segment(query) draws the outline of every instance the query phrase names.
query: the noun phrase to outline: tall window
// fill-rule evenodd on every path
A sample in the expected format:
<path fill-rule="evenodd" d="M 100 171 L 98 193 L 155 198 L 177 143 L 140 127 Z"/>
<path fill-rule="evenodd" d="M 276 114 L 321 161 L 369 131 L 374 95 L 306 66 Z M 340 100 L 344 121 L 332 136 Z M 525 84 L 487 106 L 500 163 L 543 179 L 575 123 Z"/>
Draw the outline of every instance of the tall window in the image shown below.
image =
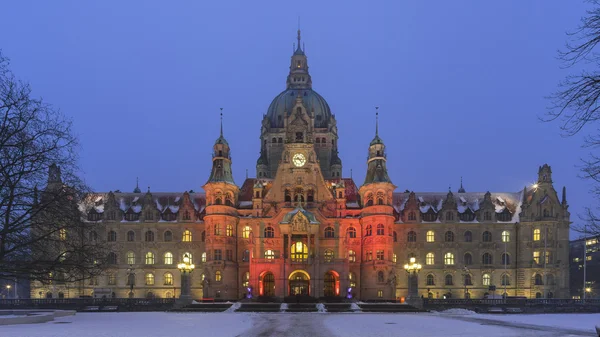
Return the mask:
<path fill-rule="evenodd" d="M 266 227 L 264 231 L 264 237 L 267 238 L 273 238 L 274 236 L 274 231 L 273 227 L 272 227 L 268 226 L 270 227 Z"/>
<path fill-rule="evenodd" d="M 150 273 L 146 273 L 145 278 L 145 284 L 148 285 L 153 285 L 155 284 L 154 279 L 154 274 Z"/>
<path fill-rule="evenodd" d="M 408 216 L 408 220 L 411 221 L 412 221 L 416 220 L 416 216 L 415 212 L 411 211 L 412 212 L 409 212 Z"/>
<path fill-rule="evenodd" d="M 248 250 L 244 250 L 242 258 L 243 263 L 244 262 L 249 262 L 250 256 L 250 251 Z"/>
<path fill-rule="evenodd" d="M 229 224 L 226 227 L 226 236 L 231 237 L 233 236 L 233 226 Z"/>
<path fill-rule="evenodd" d="M 135 264 L 135 253 L 130 251 L 130 252 L 127 253 L 127 264 L 131 265 Z"/>
<path fill-rule="evenodd" d="M 451 274 L 447 274 L 445 277 L 445 285 L 449 286 L 452 285 L 453 285 L 453 278 Z"/>
<path fill-rule="evenodd" d="M 492 259 L 492 255 L 489 253 L 484 253 L 482 256 L 482 264 L 487 265 L 489 265 L 493 263 Z"/>
<path fill-rule="evenodd" d="M 108 285 L 116 285 L 116 275 L 112 273 L 111 273 L 107 275 L 107 281 Z"/>
<path fill-rule="evenodd" d="M 416 232 L 412 231 L 409 231 L 407 235 L 407 241 L 410 242 L 415 242 L 417 241 L 417 237 Z"/>
<path fill-rule="evenodd" d="M 62 227 L 59 231 L 59 238 L 61 241 L 65 241 L 67 238 L 67 230 L 63 228 Z"/>
<path fill-rule="evenodd" d="M 249 287 L 250 274 L 249 272 L 245 272 L 243 278 L 243 280 L 242 287 L 246 288 Z"/>
<path fill-rule="evenodd" d="M 510 233 L 507 231 L 503 231 L 502 234 L 502 242 L 510 242 Z"/>
<path fill-rule="evenodd" d="M 226 252 L 226 261 L 232 261 L 233 259 L 233 250 L 229 249 L 227 249 Z"/>
<path fill-rule="evenodd" d="M 393 242 L 397 242 L 398 240 L 397 232 L 395 231 L 393 231 Z"/>
<path fill-rule="evenodd" d="M 327 249 L 324 253 L 324 260 L 327 264 L 328 263 L 332 262 L 334 258 L 334 254 L 333 250 Z"/>
<path fill-rule="evenodd" d="M 487 210 L 484 214 L 484 220 L 486 221 L 490 221 L 491 219 L 491 213 L 488 211 Z"/>
<path fill-rule="evenodd" d="M 349 227 L 347 230 L 347 234 L 349 238 L 356 238 L 356 229 L 353 227 Z"/>
<path fill-rule="evenodd" d="M 264 254 L 266 260 L 267 259 L 273 259 L 275 258 L 275 254 L 273 250 L 269 249 L 267 250 L 266 250 Z"/>
<path fill-rule="evenodd" d="M 427 231 L 426 236 L 426 241 L 429 242 L 434 242 L 435 240 L 435 236 L 433 231 Z"/>
<path fill-rule="evenodd" d="M 376 259 L 379 260 L 384 260 L 384 251 L 382 250 L 377 250 L 376 253 Z"/>
<path fill-rule="evenodd" d="M 490 286 L 491 284 L 491 278 L 490 274 L 485 273 L 482 278 L 482 282 L 484 286 Z"/>
<path fill-rule="evenodd" d="M 506 286 L 510 285 L 510 276 L 507 274 L 503 274 L 501 280 L 501 285 L 503 286 L 507 285 Z"/>
<path fill-rule="evenodd" d="M 453 221 L 454 219 L 454 213 L 452 212 L 447 212 L 446 215 L 446 220 L 449 221 Z"/>
<path fill-rule="evenodd" d="M 507 253 L 503 253 L 502 256 L 502 264 L 504 264 L 509 265 L 510 263 L 510 257 Z"/>
<path fill-rule="evenodd" d="M 392 262 L 395 263 L 397 262 L 397 256 L 394 252 L 392 255 Z"/>
<path fill-rule="evenodd" d="M 170 273 L 168 272 L 164 274 L 164 285 L 173 285 L 173 275 Z"/>
<path fill-rule="evenodd" d="M 466 231 L 464 234 L 464 241 L 467 242 L 472 242 L 472 232 L 470 231 Z"/>
<path fill-rule="evenodd" d="M 433 274 L 428 274 L 426 277 L 426 285 L 431 286 L 435 285 L 435 279 Z"/>
<path fill-rule="evenodd" d="M 430 253 L 432 252 L 426 254 L 426 265 L 431 265 L 435 264 L 435 258 L 434 253 Z"/>
<path fill-rule="evenodd" d="M 244 226 L 243 230 L 242 231 L 242 237 L 247 239 L 250 238 L 251 228 L 250 226 Z"/>
<path fill-rule="evenodd" d="M 215 249 L 214 251 L 213 260 L 218 261 L 222 260 L 222 250 L 220 249 Z"/>
<path fill-rule="evenodd" d="M 354 273 L 351 272 L 348 274 L 349 284 L 351 288 L 355 288 L 356 286 L 356 277 Z"/>
<path fill-rule="evenodd" d="M 454 255 L 451 253 L 449 252 L 444 255 L 444 264 L 447 265 L 454 265 Z"/>
<path fill-rule="evenodd" d="M 215 281 L 217 282 L 221 282 L 222 280 L 222 275 L 221 271 L 216 271 L 215 274 Z"/>
<path fill-rule="evenodd" d="M 127 234 L 127 241 L 130 242 L 136 241 L 135 240 L 135 235 L 134 231 L 128 231 Z M 116 235 L 116 233 L 114 234 Z M 116 240 L 116 236 L 115 237 Z"/>
<path fill-rule="evenodd" d="M 204 242 L 205 242 L 206 236 L 206 231 L 202 231 L 201 234 L 201 241 Z"/>
<path fill-rule="evenodd" d="M 533 254 L 533 259 L 536 264 L 540 264 L 540 251 L 534 251 Z"/>
<path fill-rule="evenodd" d="M 472 278 L 470 274 L 465 274 L 464 277 L 464 285 L 472 285 Z"/>
<path fill-rule="evenodd" d="M 541 237 L 541 233 L 540 229 L 534 229 L 533 234 L 533 240 L 536 241 L 540 241 Z"/>
<path fill-rule="evenodd" d="M 543 281 L 542 276 L 541 274 L 535 274 L 534 279 L 535 286 L 536 285 L 543 285 Z"/>
<path fill-rule="evenodd" d="M 492 236 L 491 232 L 487 231 L 484 231 L 482 235 L 482 241 L 485 242 L 491 242 L 492 240 Z"/>
<path fill-rule="evenodd" d="M 111 242 L 115 242 L 117 239 L 117 233 L 115 231 L 111 230 L 110 232 L 109 230 L 107 237 L 107 241 Z"/>
<path fill-rule="evenodd" d="M 382 283 L 384 282 L 384 275 L 383 271 L 378 271 L 377 276 L 377 282 Z"/>
<path fill-rule="evenodd" d="M 307 245 L 302 242 L 298 241 L 299 242 L 294 243 L 291 248 L 291 258 L 293 262 L 306 262 L 308 259 L 308 250 Z"/>
<path fill-rule="evenodd" d="M 183 233 L 182 241 L 185 242 L 191 242 L 192 240 L 192 234 L 190 230 L 185 230 Z"/>
<path fill-rule="evenodd" d="M 145 264 L 148 265 L 153 265 L 155 260 L 154 259 L 154 253 L 150 252 L 147 252 L 145 256 Z"/>
<path fill-rule="evenodd" d="M 367 225 L 365 233 L 365 236 L 371 236 L 372 234 L 372 225 Z"/>
<path fill-rule="evenodd" d="M 145 241 L 148 242 L 153 242 L 154 240 L 154 232 L 150 231 L 146 231 L 145 234 Z"/>
<path fill-rule="evenodd" d="M 464 261 L 463 261 L 465 265 L 471 265 L 472 263 L 472 255 L 469 253 L 465 253 L 464 256 Z"/>
<path fill-rule="evenodd" d="M 326 227 L 324 231 L 325 238 L 334 238 L 334 231 L 333 227 Z"/>
<path fill-rule="evenodd" d="M 377 235 L 384 235 L 384 225 L 382 224 L 378 224 L 377 227 Z"/>
<path fill-rule="evenodd" d="M 172 240 L 172 232 L 168 230 L 166 232 L 165 230 L 163 237 L 164 237 L 164 241 L 167 242 L 171 242 Z"/>
<path fill-rule="evenodd" d="M 451 231 L 447 231 L 445 234 L 445 242 L 454 242 L 454 233 Z"/>
<path fill-rule="evenodd" d="M 369 251 L 366 251 L 365 260 L 368 261 L 372 261 L 373 259 L 373 255 L 371 250 L 367 250 Z"/>
<path fill-rule="evenodd" d="M 216 236 L 220 236 L 221 234 L 221 225 L 219 224 L 215 224 L 214 227 L 214 235 Z"/>
<path fill-rule="evenodd" d="M 348 256 L 349 262 L 356 262 L 356 252 L 353 250 L 349 250 L 348 252 Z"/>
<path fill-rule="evenodd" d="M 164 255 L 164 263 L 165 265 L 169 265 L 173 264 L 173 254 L 170 252 L 166 252 Z"/>
<path fill-rule="evenodd" d="M 203 262 L 203 263 L 207 261 L 207 253 L 205 252 L 204 251 L 201 255 L 201 262 Z"/>
<path fill-rule="evenodd" d="M 112 252 L 111 251 L 108 255 L 107 262 L 108 264 L 113 265 L 117 264 L 117 257 L 116 253 Z"/>

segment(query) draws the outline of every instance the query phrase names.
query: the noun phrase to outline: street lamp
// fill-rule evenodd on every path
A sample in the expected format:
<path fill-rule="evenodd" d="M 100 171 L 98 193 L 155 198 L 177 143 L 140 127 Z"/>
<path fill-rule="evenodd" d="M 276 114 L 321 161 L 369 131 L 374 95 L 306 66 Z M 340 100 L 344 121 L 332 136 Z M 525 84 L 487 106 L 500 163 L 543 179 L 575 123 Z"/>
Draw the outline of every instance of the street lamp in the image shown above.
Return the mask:
<path fill-rule="evenodd" d="M 192 298 L 191 297 L 191 287 L 190 276 L 191 272 L 195 269 L 195 265 L 191 263 L 190 255 L 187 252 L 183 257 L 183 262 L 178 264 L 177 267 L 181 273 L 181 286 L 180 295 L 179 299 L 182 301 L 191 302 Z"/>
<path fill-rule="evenodd" d="M 6 285 L 7 293 L 7 298 L 10 298 L 10 293 L 11 285 Z"/>
<path fill-rule="evenodd" d="M 404 264 L 404 268 L 408 275 L 408 292 L 407 303 L 408 303 L 417 307 L 422 307 L 421 299 L 418 295 L 418 272 L 421 270 L 422 266 L 421 264 L 417 263 L 415 258 L 411 257 L 408 264 Z"/>
<path fill-rule="evenodd" d="M 133 290 L 135 282 L 135 275 L 133 265 L 130 264 L 128 270 L 127 268 L 128 279 L 128 283 L 130 287 L 130 291 L 128 296 L 129 298 L 133 298 Z"/>

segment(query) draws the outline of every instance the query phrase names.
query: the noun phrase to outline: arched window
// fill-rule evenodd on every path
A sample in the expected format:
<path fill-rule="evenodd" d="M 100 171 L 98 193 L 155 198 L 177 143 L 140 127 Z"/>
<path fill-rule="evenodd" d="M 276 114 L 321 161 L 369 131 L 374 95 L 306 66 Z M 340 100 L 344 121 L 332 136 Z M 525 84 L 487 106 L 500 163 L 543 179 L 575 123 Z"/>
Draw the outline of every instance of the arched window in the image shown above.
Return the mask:
<path fill-rule="evenodd" d="M 408 216 L 408 220 L 410 221 L 414 221 L 416 220 L 416 216 L 415 212 L 411 211 L 412 212 L 409 212 Z"/>
<path fill-rule="evenodd" d="M 482 256 L 482 264 L 486 265 L 490 265 L 494 262 L 492 260 L 492 255 L 489 253 L 484 253 Z"/>
<path fill-rule="evenodd" d="M 109 265 L 113 265 L 117 264 L 117 257 L 116 253 L 112 252 L 111 251 L 108 255 L 107 262 Z"/>
<path fill-rule="evenodd" d="M 128 231 L 127 234 L 127 241 L 129 242 L 133 242 L 135 239 L 135 235 L 134 231 Z"/>
<path fill-rule="evenodd" d="M 308 250 L 307 245 L 300 241 L 298 241 L 293 244 L 291 248 L 291 256 L 292 262 L 306 262 L 308 259 Z"/>
<path fill-rule="evenodd" d="M 189 263 L 193 263 L 193 259 L 192 254 L 188 252 L 184 252 L 182 255 L 182 261 L 184 261 L 186 257 L 189 259 Z"/>
<path fill-rule="evenodd" d="M 491 232 L 487 231 L 484 231 L 482 235 L 482 241 L 485 242 L 491 242 L 492 240 L 492 236 Z"/>
<path fill-rule="evenodd" d="M 264 233 L 264 237 L 267 238 L 274 238 L 274 228 L 269 226 L 265 228 Z"/>
<path fill-rule="evenodd" d="M 349 262 L 356 262 L 356 252 L 353 250 L 349 250 L 348 252 L 348 256 Z"/>
<path fill-rule="evenodd" d="M 452 212 L 446 212 L 446 220 L 449 221 L 453 221 L 454 219 L 454 213 Z"/>
<path fill-rule="evenodd" d="M 326 227 L 324 231 L 325 238 L 333 238 L 335 237 L 334 232 L 334 228 L 332 227 Z"/>
<path fill-rule="evenodd" d="M 150 273 L 146 273 L 145 276 L 145 284 L 148 285 L 154 285 L 154 274 Z"/>
<path fill-rule="evenodd" d="M 131 265 L 135 264 L 135 253 L 130 251 L 130 252 L 127 253 L 127 264 Z"/>
<path fill-rule="evenodd" d="M 334 254 L 333 250 L 329 249 L 326 249 L 324 253 L 324 260 L 327 264 L 328 263 L 332 262 L 334 258 Z"/>
<path fill-rule="evenodd" d="M 366 230 L 365 236 L 371 236 L 372 234 L 372 225 L 367 225 Z"/>
<path fill-rule="evenodd" d="M 226 236 L 231 237 L 233 237 L 233 226 L 230 224 L 229 223 L 226 227 Z"/>
<path fill-rule="evenodd" d="M 172 232 L 168 230 L 164 232 L 163 237 L 165 242 L 171 242 L 172 240 Z"/>
<path fill-rule="evenodd" d="M 183 233 L 182 241 L 185 242 L 191 242 L 192 240 L 192 234 L 190 230 L 185 230 Z"/>
<path fill-rule="evenodd" d="M 426 241 L 429 242 L 434 242 L 435 240 L 435 236 L 433 231 L 427 231 L 426 236 Z"/>
<path fill-rule="evenodd" d="M 541 233 L 540 229 L 534 229 L 533 234 L 533 240 L 536 241 L 540 241 L 541 237 Z"/>
<path fill-rule="evenodd" d="M 201 236 L 201 241 L 204 242 L 205 242 L 206 236 L 206 232 L 204 231 L 202 231 Z"/>
<path fill-rule="evenodd" d="M 464 261 L 463 261 L 465 265 L 472 265 L 472 255 L 469 253 L 465 253 L 464 256 Z"/>
<path fill-rule="evenodd" d="M 377 235 L 384 235 L 384 225 L 382 224 L 378 224 L 377 227 Z"/>
<path fill-rule="evenodd" d="M 535 297 L 537 299 L 542 298 L 542 294 L 540 292 L 536 292 Z"/>
<path fill-rule="evenodd" d="M 502 264 L 509 265 L 510 263 L 510 257 L 507 253 L 503 253 L 502 256 Z"/>
<path fill-rule="evenodd" d="M 506 286 L 510 285 L 510 276 L 507 274 L 503 274 L 501 278 L 501 284 L 502 286 Z"/>
<path fill-rule="evenodd" d="M 111 230 L 110 232 L 109 230 L 107 237 L 107 241 L 111 242 L 115 242 L 117 239 L 117 235 L 115 231 Z"/>
<path fill-rule="evenodd" d="M 470 274 L 465 274 L 464 277 L 464 285 L 472 285 L 472 278 Z"/>
<path fill-rule="evenodd" d="M 426 285 L 431 286 L 435 285 L 435 279 L 433 274 L 428 274 L 426 277 Z"/>
<path fill-rule="evenodd" d="M 426 265 L 431 265 L 435 264 L 435 258 L 434 253 L 431 252 L 426 254 Z"/>
<path fill-rule="evenodd" d="M 216 236 L 220 236 L 221 234 L 221 225 L 219 224 L 215 224 L 214 227 L 214 235 Z"/>
<path fill-rule="evenodd" d="M 347 234 L 349 238 L 356 238 L 356 229 L 353 227 L 349 227 L 347 230 Z"/>
<path fill-rule="evenodd" d="M 416 242 L 417 240 L 417 236 L 416 232 L 412 231 L 409 231 L 407 235 L 407 241 L 410 242 Z M 395 235 L 395 232 L 394 233 Z"/>
<path fill-rule="evenodd" d="M 491 284 L 491 278 L 490 274 L 485 273 L 482 277 L 482 284 L 485 286 L 490 286 Z"/>
<path fill-rule="evenodd" d="M 447 231 L 445 234 L 444 239 L 445 237 L 445 242 L 454 242 L 454 233 L 451 231 Z"/>
<path fill-rule="evenodd" d="M 207 253 L 205 252 L 204 251 L 201 255 L 201 262 L 206 262 L 207 260 Z"/>
<path fill-rule="evenodd" d="M 153 265 L 155 261 L 154 257 L 154 253 L 150 252 L 147 252 L 145 256 L 145 264 L 148 265 Z"/>
<path fill-rule="evenodd" d="M 251 227 L 249 226 L 245 226 L 243 229 L 242 233 L 242 237 L 247 239 L 250 238 L 251 231 Z"/>
<path fill-rule="evenodd" d="M 502 241 L 503 242 L 510 242 L 510 233 L 507 231 L 503 231 L 501 235 Z"/>
<path fill-rule="evenodd" d="M 164 255 L 164 263 L 165 265 L 169 265 L 173 264 L 173 254 L 170 252 L 166 252 Z"/>
<path fill-rule="evenodd" d="M 547 298 L 553 298 L 553 293 L 552 292 L 548 292 L 547 294 Z"/>
<path fill-rule="evenodd" d="M 265 258 L 265 259 L 269 259 L 270 260 L 275 258 L 275 254 L 273 250 L 269 249 L 267 250 L 266 250 L 264 254 Z"/>
<path fill-rule="evenodd" d="M 233 207 L 233 200 L 232 202 L 233 197 L 229 192 L 225 197 L 225 205 Z"/>
<path fill-rule="evenodd" d="M 451 253 L 449 252 L 444 255 L 444 264 L 447 265 L 454 265 L 454 255 Z"/>
<path fill-rule="evenodd" d="M 445 285 L 449 286 L 452 285 L 453 285 L 453 276 L 451 274 L 447 274 L 445 277 Z"/>
<path fill-rule="evenodd" d="M 377 276 L 377 282 L 379 283 L 383 283 L 384 281 L 384 275 L 383 271 L 378 271 Z"/>
<path fill-rule="evenodd" d="M 472 242 L 472 232 L 470 231 L 466 231 L 464 234 L 464 241 L 467 242 Z"/>
<path fill-rule="evenodd" d="M 393 238 L 393 242 L 397 242 L 398 240 L 397 234 L 396 231 L 393 231 L 393 235 L 392 233 Z"/>
<path fill-rule="evenodd" d="M 222 280 L 222 275 L 221 271 L 216 271 L 215 274 L 215 281 L 217 282 L 221 282 Z"/>
<path fill-rule="evenodd" d="M 367 203 L 366 201 L 366 206 L 373 206 L 374 202 L 373 200 L 373 196 L 372 194 L 368 194 L 366 197 Z"/>
<path fill-rule="evenodd" d="M 145 232 L 145 241 L 148 242 L 153 242 L 154 240 L 154 232 L 153 232 L 149 230 Z"/>
<path fill-rule="evenodd" d="M 173 285 L 173 275 L 170 273 L 168 272 L 164 274 L 164 285 Z"/>
<path fill-rule="evenodd" d="M 96 231 L 91 231 L 89 234 L 89 240 L 92 242 L 96 242 L 98 239 L 98 235 Z"/>

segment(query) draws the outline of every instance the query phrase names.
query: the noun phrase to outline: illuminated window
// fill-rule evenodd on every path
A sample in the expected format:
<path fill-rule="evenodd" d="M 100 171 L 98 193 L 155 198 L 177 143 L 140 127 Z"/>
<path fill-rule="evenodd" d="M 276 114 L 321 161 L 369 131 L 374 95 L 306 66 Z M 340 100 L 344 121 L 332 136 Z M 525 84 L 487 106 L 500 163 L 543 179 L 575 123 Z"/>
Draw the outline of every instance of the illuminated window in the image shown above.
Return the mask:
<path fill-rule="evenodd" d="M 490 274 L 485 273 L 487 274 L 483 274 L 482 281 L 484 286 L 490 286 L 491 284 L 491 278 Z"/>
<path fill-rule="evenodd" d="M 334 238 L 335 235 L 333 227 L 326 227 L 324 231 L 325 238 Z"/>
<path fill-rule="evenodd" d="M 540 229 L 534 229 L 533 234 L 533 240 L 536 241 L 540 241 L 541 237 L 541 233 Z"/>
<path fill-rule="evenodd" d="M 308 250 L 307 245 L 302 242 L 298 241 L 299 242 L 294 243 L 291 248 L 291 256 L 292 262 L 306 262 L 308 259 Z"/>
<path fill-rule="evenodd" d="M 454 255 L 451 253 L 446 253 L 444 256 L 444 264 L 447 265 L 454 265 Z"/>
<path fill-rule="evenodd" d="M 220 236 L 221 234 L 221 225 L 219 224 L 215 224 L 214 227 L 214 235 L 216 236 Z"/>
<path fill-rule="evenodd" d="M 201 255 L 201 262 L 206 262 L 207 258 L 207 253 L 205 252 L 204 251 Z"/>
<path fill-rule="evenodd" d="M 164 285 L 173 285 L 173 275 L 170 273 L 168 272 L 164 274 Z"/>
<path fill-rule="evenodd" d="M 226 228 L 226 236 L 231 237 L 233 236 L 233 226 L 231 225 L 227 225 Z"/>
<path fill-rule="evenodd" d="M 127 253 L 127 264 L 131 265 L 135 264 L 135 253 L 130 251 L 130 252 Z"/>
<path fill-rule="evenodd" d="M 145 284 L 148 285 L 154 285 L 154 275 L 151 273 L 146 273 L 145 278 Z"/>
<path fill-rule="evenodd" d="M 221 271 L 216 271 L 215 274 L 215 281 L 217 282 L 221 282 L 222 280 L 222 275 Z"/>
<path fill-rule="evenodd" d="M 429 242 L 434 242 L 435 240 L 435 236 L 433 231 L 427 231 L 426 236 L 426 241 Z"/>
<path fill-rule="evenodd" d="M 413 231 L 409 231 L 407 235 L 407 241 L 410 242 L 415 242 L 417 241 L 417 237 L 416 232 Z"/>
<path fill-rule="evenodd" d="M 332 262 L 334 258 L 334 254 L 333 250 L 327 249 L 324 253 L 324 261 L 327 263 Z"/>
<path fill-rule="evenodd" d="M 250 238 L 251 232 L 251 227 L 249 226 L 245 226 L 242 231 L 242 237 L 247 239 Z"/>
<path fill-rule="evenodd" d="M 170 252 L 166 252 L 164 255 L 164 264 L 169 265 L 173 264 L 173 254 Z"/>
<path fill-rule="evenodd" d="M 354 273 L 351 272 L 348 274 L 349 284 L 351 288 L 355 288 L 356 286 L 356 277 Z"/>
<path fill-rule="evenodd" d="M 377 295 L 378 298 L 383 298 L 383 290 L 378 290 Z"/>
<path fill-rule="evenodd" d="M 356 262 L 356 252 L 353 250 L 349 250 L 348 252 L 348 256 L 349 262 Z"/>
<path fill-rule="evenodd" d="M 63 228 L 62 227 L 59 231 L 59 236 L 60 240 L 64 241 L 65 240 L 67 239 L 67 230 Z"/>
<path fill-rule="evenodd" d="M 376 253 L 376 259 L 379 260 L 384 260 L 384 251 L 382 250 L 377 250 Z"/>
<path fill-rule="evenodd" d="M 447 231 L 445 234 L 444 239 L 445 237 L 445 242 L 454 242 L 454 233 L 451 231 Z"/>
<path fill-rule="evenodd" d="M 264 231 L 264 237 L 267 238 L 273 238 L 274 236 L 274 231 L 273 227 L 272 227 L 268 226 L 270 227 L 266 227 Z"/>
<path fill-rule="evenodd" d="M 398 262 L 397 261 L 397 255 L 394 253 L 392 257 L 393 264 L 394 263 Z"/>
<path fill-rule="evenodd" d="M 431 253 L 427 253 L 426 258 L 426 265 L 431 265 L 435 264 L 435 257 L 434 253 L 429 252 Z"/>
<path fill-rule="evenodd" d="M 186 253 L 183 253 L 182 258 L 182 262 L 183 260 L 183 256 L 184 258 L 187 254 L 187 256 L 189 259 L 189 263 L 193 263 L 192 254 L 188 252 L 184 252 Z"/>
<path fill-rule="evenodd" d="M 150 265 L 154 264 L 154 253 L 150 252 L 147 252 L 145 256 L 145 263 L 146 265 Z"/>
<path fill-rule="evenodd" d="M 267 259 L 273 259 L 275 258 L 275 254 L 273 250 L 269 249 L 270 250 L 266 250 L 264 254 L 266 260 Z"/>
<path fill-rule="evenodd" d="M 503 231 L 502 234 L 502 242 L 510 242 L 510 233 L 507 231 Z"/>
<path fill-rule="evenodd" d="M 540 252 L 538 251 L 534 251 L 533 254 L 533 259 L 536 264 L 540 264 Z"/>
<path fill-rule="evenodd" d="M 242 287 L 246 288 L 249 287 L 250 274 L 249 272 L 245 272 L 243 278 L 243 280 Z"/>
<path fill-rule="evenodd" d="M 116 285 L 116 275 L 112 273 L 111 273 L 107 275 L 107 281 L 108 285 Z"/>
<path fill-rule="evenodd" d="M 183 236 L 182 241 L 185 242 L 191 242 L 192 240 L 192 235 L 191 231 L 187 230 L 186 229 L 183 233 Z"/>
<path fill-rule="evenodd" d="M 367 251 L 366 252 L 365 260 L 368 261 L 372 261 L 373 259 L 373 255 L 371 250 Z"/>
<path fill-rule="evenodd" d="M 349 227 L 347 230 L 347 234 L 349 238 L 356 238 L 356 229 L 353 227 Z"/>

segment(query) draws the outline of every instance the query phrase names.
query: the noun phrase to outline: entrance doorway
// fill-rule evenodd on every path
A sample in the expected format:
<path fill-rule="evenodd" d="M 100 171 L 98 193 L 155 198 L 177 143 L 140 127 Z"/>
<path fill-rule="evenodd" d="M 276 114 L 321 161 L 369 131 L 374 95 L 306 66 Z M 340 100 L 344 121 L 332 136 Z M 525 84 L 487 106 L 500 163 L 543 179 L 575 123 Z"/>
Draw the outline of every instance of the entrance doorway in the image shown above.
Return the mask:
<path fill-rule="evenodd" d="M 304 271 L 298 270 L 290 274 L 289 279 L 289 296 L 300 295 L 310 295 L 310 278 L 308 274 Z"/>
<path fill-rule="evenodd" d="M 274 276 L 271 272 L 267 272 L 263 277 L 262 284 L 263 288 L 262 295 L 267 296 L 275 296 L 275 280 Z"/>
<path fill-rule="evenodd" d="M 339 289 L 336 284 L 336 275 L 332 272 L 328 272 L 325 274 L 324 281 L 324 296 L 326 297 L 330 297 L 337 296 L 339 293 Z"/>

